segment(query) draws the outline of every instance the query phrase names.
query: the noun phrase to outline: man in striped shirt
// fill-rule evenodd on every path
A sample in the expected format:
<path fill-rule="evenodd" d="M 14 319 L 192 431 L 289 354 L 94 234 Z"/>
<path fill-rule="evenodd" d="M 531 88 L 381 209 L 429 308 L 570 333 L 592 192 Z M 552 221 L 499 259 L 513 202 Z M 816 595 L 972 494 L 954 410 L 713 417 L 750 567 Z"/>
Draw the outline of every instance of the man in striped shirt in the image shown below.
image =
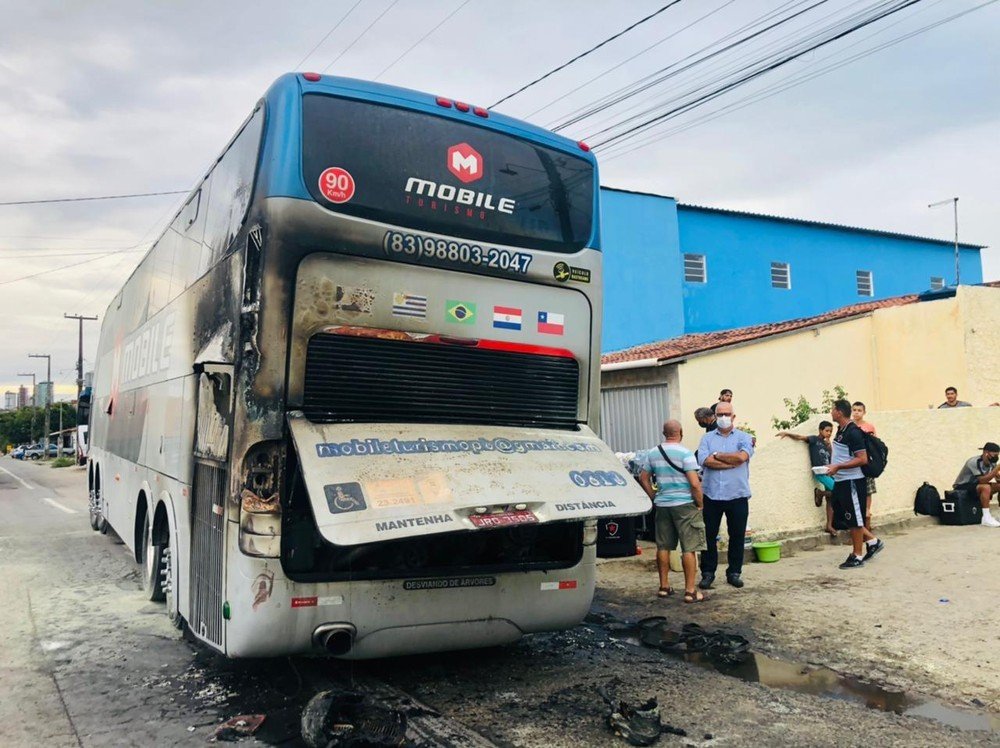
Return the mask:
<path fill-rule="evenodd" d="M 644 454 L 639 481 L 656 506 L 655 529 L 659 578 L 658 597 L 666 597 L 674 593 L 669 584 L 669 553 L 680 544 L 685 583 L 684 602 L 689 603 L 702 602 L 706 597 L 694 587 L 697 568 L 696 552 L 704 550 L 706 546 L 705 526 L 702 516 L 702 493 L 697 460 L 693 452 L 682 445 L 683 431 L 679 421 L 669 420 L 663 424 L 664 442 Z M 651 478 L 655 476 L 658 488 L 654 490 Z"/>

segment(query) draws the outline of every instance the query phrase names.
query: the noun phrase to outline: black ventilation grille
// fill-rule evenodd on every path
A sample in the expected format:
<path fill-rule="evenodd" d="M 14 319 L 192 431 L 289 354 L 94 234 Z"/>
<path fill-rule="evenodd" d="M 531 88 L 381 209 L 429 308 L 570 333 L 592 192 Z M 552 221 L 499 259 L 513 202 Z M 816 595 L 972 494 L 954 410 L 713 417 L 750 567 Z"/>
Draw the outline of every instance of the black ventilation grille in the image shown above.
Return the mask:
<path fill-rule="evenodd" d="M 303 411 L 309 420 L 322 423 L 347 422 L 449 423 L 568 428 L 576 426 L 579 374 L 577 361 L 570 357 L 502 351 L 455 344 L 393 340 L 320 333 L 309 340 L 305 374 Z"/>

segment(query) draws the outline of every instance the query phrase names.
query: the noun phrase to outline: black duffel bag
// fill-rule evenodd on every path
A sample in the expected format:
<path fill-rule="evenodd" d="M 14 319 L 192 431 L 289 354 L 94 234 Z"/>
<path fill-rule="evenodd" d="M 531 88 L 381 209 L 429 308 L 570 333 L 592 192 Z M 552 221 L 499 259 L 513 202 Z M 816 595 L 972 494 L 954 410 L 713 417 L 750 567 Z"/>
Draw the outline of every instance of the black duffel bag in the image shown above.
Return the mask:
<path fill-rule="evenodd" d="M 945 492 L 945 497 L 942 503 L 942 512 L 940 516 L 940 523 L 946 525 L 969 525 L 980 524 L 982 519 L 982 508 L 976 493 L 965 488 L 957 488 Z"/>

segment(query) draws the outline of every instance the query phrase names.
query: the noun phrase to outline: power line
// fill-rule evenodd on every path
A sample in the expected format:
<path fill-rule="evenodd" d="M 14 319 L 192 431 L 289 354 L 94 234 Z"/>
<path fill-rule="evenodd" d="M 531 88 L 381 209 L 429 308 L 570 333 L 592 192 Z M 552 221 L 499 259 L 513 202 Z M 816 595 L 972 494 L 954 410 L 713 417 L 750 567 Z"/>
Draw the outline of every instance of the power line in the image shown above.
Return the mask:
<path fill-rule="evenodd" d="M 113 253 L 132 253 L 146 250 L 143 248 L 132 248 L 127 247 L 123 248 L 105 249 L 97 251 L 90 250 L 73 252 L 45 253 L 39 254 L 35 253 L 16 255 L 0 255 L 1 260 L 26 259 L 45 260 L 50 258 L 63 257 L 77 257 L 92 256 L 100 254 L 105 255 Z"/>
<path fill-rule="evenodd" d="M 400 0 L 393 0 L 356 38 L 333 60 L 320 72 L 325 72 L 344 56 L 360 39 L 364 37 L 371 28 L 397 4 Z"/>
<path fill-rule="evenodd" d="M 376 81 L 385 73 L 393 67 L 430 36 L 435 32 L 468 4 L 471 0 L 464 0 L 462 3 L 447 15 L 436 25 L 426 33 L 380 72 L 372 80 Z"/>
<path fill-rule="evenodd" d="M 624 101 L 706 62 L 741 46 L 791 21 L 828 2 L 828 0 L 817 0 L 805 8 L 794 12 L 768 25 L 699 58 L 696 57 L 735 35 L 731 33 L 699 50 L 601 98 L 596 102 L 573 113 L 570 118 L 552 127 L 554 131 L 558 132 L 572 125 L 594 116 Z M 759 20 L 745 28 L 749 29 L 759 24 Z M 677 67 L 693 58 L 697 58 L 685 65 Z"/>
<path fill-rule="evenodd" d="M 357 0 L 354 4 L 320 40 L 292 69 L 297 71 L 307 59 L 327 40 L 356 8 L 361 4 L 362 0 Z"/>
<path fill-rule="evenodd" d="M 667 119 L 695 108 L 757 78 L 783 66 L 807 54 L 842 38 L 860 29 L 923 1 L 921 0 L 905 0 L 895 5 L 879 11 L 874 15 L 868 17 L 839 32 L 820 38 L 816 42 L 792 52 L 787 53 L 770 62 L 751 70 L 752 64 L 743 69 L 749 71 L 740 77 L 718 86 L 714 89 L 698 95 L 693 99 L 641 122 L 591 145 L 595 148 L 622 141 Z M 613 128 L 606 128 L 600 132 L 605 132 Z M 622 122 L 614 128 L 628 123 Z"/>
<path fill-rule="evenodd" d="M 4 281 L 0 281 L 0 286 L 6 285 L 34 278 L 90 263 L 112 255 L 119 254 L 118 252 L 108 252 L 101 255 L 95 256 L 79 262 L 69 264 L 28 275 Z"/>
<path fill-rule="evenodd" d="M 491 109 L 521 93 L 592 53 L 611 42 L 619 38 L 632 30 L 664 12 L 682 0 L 673 0 L 662 7 L 619 32 L 606 39 L 546 73 L 490 105 Z"/>
<path fill-rule="evenodd" d="M 20 201 L 4 201 L 0 202 L 0 207 L 5 206 L 19 206 L 75 202 L 111 200 L 152 197 L 183 194 L 187 194 L 191 190 L 181 190 L 177 191 L 168 191 L 144 193 L 137 193 L 102 196 L 92 196 L 69 198 L 62 198 Z"/>
<path fill-rule="evenodd" d="M 997 0 L 987 0 L 986 2 L 918 28 L 866 50 L 857 53 L 845 59 L 833 62 L 817 70 L 803 70 L 788 76 L 771 86 L 730 104 L 708 113 L 695 120 L 639 141 L 623 149 L 612 146 L 607 150 L 602 151 L 602 162 L 607 162 L 629 154 L 667 138 L 681 133 L 784 92 L 840 68 L 888 48 L 970 13 L 997 2 Z M 888 30 L 883 29 L 846 48 L 846 50 L 863 43 Z M 816 62 L 825 62 L 831 60 L 845 50 L 838 51 Z M 888 27 L 895 26 L 904 21 L 898 21 Z"/>
<path fill-rule="evenodd" d="M 737 0 L 727 0 L 723 4 L 688 24 L 660 39 L 653 44 L 636 53 L 599 74 L 587 80 L 560 96 L 550 101 L 524 116 L 524 119 L 528 119 L 561 101 L 583 88 L 591 84 L 655 48 L 672 38 L 689 29 L 732 4 Z"/>

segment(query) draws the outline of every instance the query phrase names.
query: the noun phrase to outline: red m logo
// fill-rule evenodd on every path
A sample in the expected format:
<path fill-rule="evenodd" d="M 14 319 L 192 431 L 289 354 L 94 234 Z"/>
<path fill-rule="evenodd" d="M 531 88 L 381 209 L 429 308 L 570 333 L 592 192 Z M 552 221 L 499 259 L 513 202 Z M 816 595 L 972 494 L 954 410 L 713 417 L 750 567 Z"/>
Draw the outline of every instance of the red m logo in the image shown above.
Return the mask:
<path fill-rule="evenodd" d="M 463 183 L 469 183 L 482 178 L 484 169 L 483 158 L 480 153 L 467 143 L 460 143 L 448 149 L 447 164 L 449 171 Z"/>

